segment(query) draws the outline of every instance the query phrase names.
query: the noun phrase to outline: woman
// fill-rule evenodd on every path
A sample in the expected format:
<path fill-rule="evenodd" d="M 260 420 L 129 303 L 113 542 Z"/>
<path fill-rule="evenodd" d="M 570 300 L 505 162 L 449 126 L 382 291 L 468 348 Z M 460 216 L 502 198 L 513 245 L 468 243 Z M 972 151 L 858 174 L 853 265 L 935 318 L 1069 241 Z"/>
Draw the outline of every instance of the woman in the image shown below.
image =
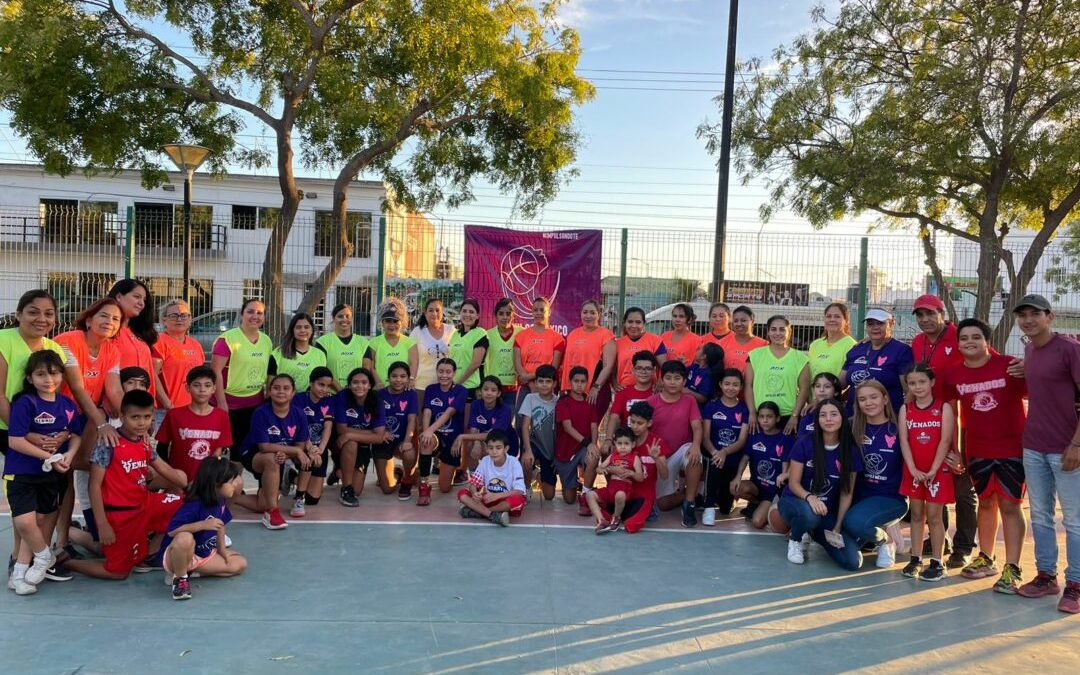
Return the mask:
<path fill-rule="evenodd" d="M 895 563 L 895 548 L 901 537 L 895 528 L 908 509 L 907 499 L 899 493 L 904 464 L 896 415 L 890 403 L 887 391 L 880 382 L 870 380 L 858 386 L 854 394 L 858 404 L 852 422 L 852 433 L 857 445 L 861 441 L 864 468 L 857 479 L 853 504 L 844 519 L 843 528 L 845 534 L 857 544 L 845 557 L 848 569 L 858 569 L 862 564 L 861 546 L 868 544 L 878 544 L 877 567 L 889 568 Z M 886 532 L 897 532 L 890 544 Z"/>
<path fill-rule="evenodd" d="M 722 346 L 725 351 L 725 367 L 734 368 L 745 374 L 749 353 L 754 350 L 769 345 L 768 341 L 753 334 L 755 316 L 751 308 L 741 305 L 732 312 L 732 333 Z"/>
<path fill-rule="evenodd" d="M 772 401 L 779 407 L 781 416 L 780 425 L 786 434 L 794 434 L 798 426 L 798 418 L 805 405 L 809 392 L 810 377 L 806 354 L 790 347 L 791 335 L 791 325 L 786 317 L 777 315 L 770 318 L 767 323 L 769 345 L 750 352 L 745 372 L 745 394 L 750 413 L 750 433 L 757 433 L 756 409 L 764 401 Z"/>
<path fill-rule="evenodd" d="M 789 458 L 789 478 L 779 503 L 780 514 L 790 526 L 787 559 L 799 565 L 805 562 L 807 552 L 802 544 L 804 535 L 808 535 L 822 546 L 836 563 L 851 570 L 851 560 L 858 555 L 858 546 L 853 539 L 843 534 L 843 525 L 852 501 L 857 475 L 863 471 L 862 456 L 851 435 L 851 430 L 840 401 L 824 401 L 818 408 L 814 433 L 800 438 L 792 449 Z"/>
<path fill-rule="evenodd" d="M 470 400 L 473 400 L 482 376 L 481 369 L 489 347 L 487 331 L 479 326 L 480 305 L 476 299 L 467 298 L 462 303 L 459 313 L 459 326 L 449 343 L 449 357 L 461 365 L 455 375 L 455 382 L 462 385 L 469 393 Z"/>
<path fill-rule="evenodd" d="M 186 378 L 191 369 L 206 364 L 205 353 L 200 343 L 188 334 L 191 325 L 192 315 L 189 304 L 179 299 L 174 299 L 164 306 L 161 317 L 165 332 L 158 335 L 158 339 L 153 348 L 153 362 L 159 378 L 158 384 L 165 392 L 168 399 L 173 407 L 186 406 L 192 401 L 186 386 Z"/>
<path fill-rule="evenodd" d="M 570 387 L 569 371 L 576 366 L 584 367 L 590 374 L 591 381 L 587 393 L 587 401 L 596 406 L 601 415 L 607 410 L 611 397 L 608 384 L 615 369 L 616 359 L 615 335 L 608 329 L 600 325 L 601 308 L 598 302 L 590 299 L 582 304 L 580 314 L 582 325 L 570 332 L 566 339 L 566 350 L 563 363 L 561 391 L 569 391 Z"/>
<path fill-rule="evenodd" d="M 260 330 L 264 323 L 265 307 L 259 299 L 247 299 L 241 307 L 240 326 L 226 331 L 213 343 L 211 366 L 215 374 L 217 406 L 229 414 L 232 439 L 246 439 L 251 428 L 252 415 L 264 401 L 264 389 L 267 381 L 272 344 L 271 338 Z"/>
<path fill-rule="evenodd" d="M 288 325 L 285 338 L 280 346 L 271 353 L 268 369 L 268 380 L 278 374 L 288 374 L 294 379 L 297 392 L 305 392 L 309 389 L 311 372 L 314 368 L 327 365 L 326 351 L 320 346 L 311 344 L 314 334 L 314 323 L 310 315 L 302 312 L 294 315 Z"/>
<path fill-rule="evenodd" d="M 545 297 L 537 297 L 533 302 L 533 325 L 522 330 L 515 338 L 514 355 L 515 372 L 521 385 L 515 410 L 519 408 L 526 395 L 535 390 L 535 372 L 541 365 L 550 364 L 558 371 L 561 365 L 565 350 L 565 339 L 555 331 L 549 327 L 550 315 L 550 303 Z"/>
<path fill-rule="evenodd" d="M 694 363 L 701 343 L 701 338 L 692 332 L 691 328 L 696 317 L 691 305 L 684 303 L 677 303 L 671 311 L 671 321 L 672 329 L 664 333 L 661 337 L 661 348 L 657 355 L 661 363 L 673 359 L 681 362 L 688 367 Z"/>
<path fill-rule="evenodd" d="M 839 376 L 843 367 L 847 353 L 857 342 L 850 334 L 849 310 L 844 303 L 830 303 L 824 310 L 823 321 L 825 334 L 811 343 L 808 352 L 811 379 L 824 372 Z"/>
<path fill-rule="evenodd" d="M 661 344 L 660 336 L 645 331 L 645 311 L 638 307 L 632 307 L 625 310 L 623 317 L 623 335 L 616 340 L 616 378 L 614 389 L 617 393 L 626 387 L 634 387 L 635 379 L 633 373 L 633 356 L 640 351 L 646 351 L 656 354 Z"/>
<path fill-rule="evenodd" d="M 495 305 L 496 326 L 490 329 L 487 334 L 489 344 L 484 366 L 485 374 L 497 377 L 502 384 L 501 398 L 504 404 L 513 407 L 516 400 L 518 385 L 513 356 L 515 338 L 522 328 L 513 324 L 515 315 L 512 301 L 508 298 L 502 298 Z"/>
<path fill-rule="evenodd" d="M 368 339 L 353 332 L 353 310 L 350 305 L 342 303 L 335 306 L 331 313 L 334 331 L 323 335 L 315 342 L 325 350 L 327 365 L 334 375 L 337 388 L 339 390 L 346 388 L 349 374 L 358 367 L 372 368 L 372 356 Z"/>
<path fill-rule="evenodd" d="M 732 332 L 730 327 L 731 323 L 731 311 L 729 306 L 723 302 L 714 302 L 710 307 L 708 315 L 709 323 L 709 331 L 706 335 L 702 336 L 702 341 L 719 345 L 722 348 L 726 348 L 725 342 L 731 338 Z"/>
<path fill-rule="evenodd" d="M 855 345 L 848 351 L 840 377 L 843 386 L 852 388 L 868 380 L 880 381 L 887 390 L 893 411 L 897 413 L 904 400 L 902 375 L 914 361 L 912 349 L 902 342 L 893 338 L 893 316 L 882 309 L 872 309 L 866 314 L 865 323 L 867 340 Z M 849 388 L 847 399 L 847 410 L 853 414 L 856 399 Z"/>
<path fill-rule="evenodd" d="M 148 288 L 143 282 L 131 279 L 124 279 L 115 283 L 108 293 L 108 297 L 115 299 L 123 312 L 121 327 L 114 339 L 120 354 L 120 369 L 135 366 L 143 368 L 150 376 L 149 392 L 155 397 L 158 407 L 167 410 L 173 405 L 164 389 L 155 385 L 158 378 L 154 366 L 152 350 L 158 339 L 158 334 L 154 327 L 153 299 Z"/>
<path fill-rule="evenodd" d="M 425 302 L 423 313 L 410 335 L 417 343 L 419 360 L 418 367 L 414 374 L 413 386 L 421 393 L 425 391 L 427 387 L 436 382 L 436 365 L 439 360 L 448 357 L 451 341 L 456 331 L 454 327 L 444 323 L 444 302 L 438 298 L 430 298 Z"/>
<path fill-rule="evenodd" d="M 416 372 L 419 365 L 419 355 L 416 341 L 402 332 L 407 328 L 407 316 L 396 303 L 386 302 L 380 312 L 381 334 L 371 339 L 370 346 L 373 357 L 372 371 L 375 377 L 377 389 L 382 390 L 389 384 L 389 369 L 396 362 L 408 363 L 410 375 L 406 386 L 411 389 L 416 380 L 411 374 Z"/>

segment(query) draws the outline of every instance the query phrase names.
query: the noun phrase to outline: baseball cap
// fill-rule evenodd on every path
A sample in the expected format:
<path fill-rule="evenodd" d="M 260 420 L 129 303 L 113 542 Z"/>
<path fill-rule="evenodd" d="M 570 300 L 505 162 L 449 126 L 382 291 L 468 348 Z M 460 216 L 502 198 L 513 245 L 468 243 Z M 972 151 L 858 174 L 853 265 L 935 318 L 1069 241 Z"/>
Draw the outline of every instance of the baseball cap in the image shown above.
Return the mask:
<path fill-rule="evenodd" d="M 400 321 L 400 317 L 397 308 L 391 305 L 383 309 L 380 316 L 380 320 L 384 321 L 388 320 L 395 321 Z"/>
<path fill-rule="evenodd" d="M 935 311 L 943 312 L 945 308 L 943 301 L 938 297 L 932 294 L 925 294 L 915 299 L 912 313 L 920 309 L 927 309 Z"/>
<path fill-rule="evenodd" d="M 888 312 L 882 309 L 875 308 L 869 310 L 866 315 L 864 321 L 878 321 L 883 323 L 892 320 L 893 316 Z"/>
<path fill-rule="evenodd" d="M 1050 304 L 1044 296 L 1037 294 L 1029 294 L 1022 297 L 1013 308 L 1013 312 L 1015 313 L 1026 307 L 1030 307 L 1044 311 L 1052 311 Z"/>

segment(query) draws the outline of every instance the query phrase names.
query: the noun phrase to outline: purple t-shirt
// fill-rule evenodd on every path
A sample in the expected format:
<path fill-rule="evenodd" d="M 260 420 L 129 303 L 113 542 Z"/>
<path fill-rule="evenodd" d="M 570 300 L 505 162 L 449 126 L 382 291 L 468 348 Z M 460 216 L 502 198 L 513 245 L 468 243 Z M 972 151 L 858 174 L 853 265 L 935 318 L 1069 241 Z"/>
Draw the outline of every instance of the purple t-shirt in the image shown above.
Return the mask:
<path fill-rule="evenodd" d="M 452 407 L 455 411 L 444 426 L 436 430 L 441 435 L 454 438 L 462 433 L 464 429 L 464 409 L 467 397 L 467 390 L 461 385 L 453 385 L 449 391 L 444 391 L 438 383 L 429 385 L 425 390 L 424 401 L 424 408 L 431 410 L 431 423 Z"/>
<path fill-rule="evenodd" d="M 507 433 L 510 439 L 508 454 L 516 457 L 518 453 L 518 442 L 517 435 L 512 427 L 513 413 L 513 408 L 496 399 L 496 406 L 489 410 L 482 401 L 478 400 L 473 402 L 470 408 L 470 414 L 467 428 L 475 429 L 480 433 L 486 433 L 494 429 L 498 429 Z"/>
<path fill-rule="evenodd" d="M 795 440 L 792 436 L 781 433 L 767 434 L 759 432 L 748 436 L 745 452 L 747 456 L 752 482 L 757 486 L 760 500 L 766 501 L 771 500 L 776 494 L 776 480 L 783 471 L 783 463 L 788 460 L 792 446 Z"/>
<path fill-rule="evenodd" d="M 864 467 L 856 482 L 855 502 L 873 496 L 881 496 L 901 500 L 905 499 L 899 492 L 902 478 L 903 460 L 897 427 L 888 421 L 882 424 L 867 424 L 864 437 L 862 450 Z"/>
<path fill-rule="evenodd" d="M 274 410 L 271 401 L 258 406 L 253 415 L 250 430 L 244 444 L 244 455 L 252 455 L 258 452 L 258 444 L 265 443 L 284 445 L 290 445 L 309 440 L 309 431 L 307 418 L 301 409 L 295 405 L 290 404 L 288 412 L 285 417 L 278 417 Z"/>
<path fill-rule="evenodd" d="M 903 373 L 914 361 L 912 349 L 904 343 L 894 338 L 888 341 L 879 349 L 873 349 L 870 342 L 858 343 L 848 351 L 843 369 L 851 386 L 847 398 L 847 413 L 849 417 L 853 415 L 855 400 L 854 390 L 857 385 L 869 380 L 877 380 L 887 389 L 892 407 L 896 413 L 904 401 L 901 380 Z"/>
<path fill-rule="evenodd" d="M 1047 344 L 1039 348 L 1030 343 L 1025 346 L 1025 380 L 1027 384 L 1029 404 L 1027 420 L 1023 435 L 1023 447 L 1047 454 L 1062 454 L 1071 442 L 1078 423 L 1076 405 L 1080 392 L 1080 343 L 1069 337 L 1056 333 Z"/>
<path fill-rule="evenodd" d="M 790 453 L 789 461 L 802 463 L 804 467 L 802 472 L 801 485 L 805 491 L 813 493 L 823 500 L 830 514 L 837 513 L 841 491 L 841 465 L 839 448 L 825 450 L 825 482 L 816 493 L 812 488 L 814 473 L 814 435 L 809 435 L 797 440 Z M 861 454 L 853 447 L 850 471 L 859 475 L 864 470 Z M 784 494 L 794 496 L 788 485 L 784 489 Z"/>
<path fill-rule="evenodd" d="M 354 398 L 346 388 L 333 397 L 333 418 L 336 424 L 343 424 L 349 428 L 361 430 L 373 430 L 377 428 L 386 426 L 383 407 L 377 401 L 374 415 L 368 412 L 363 402 L 358 403 L 354 402 Z M 369 391 L 365 396 L 377 397 L 376 391 Z"/>
<path fill-rule="evenodd" d="M 386 431 L 393 434 L 394 438 L 388 445 L 396 448 L 405 440 L 404 435 L 407 429 L 409 415 L 418 415 L 418 403 L 416 391 L 412 389 L 406 389 L 397 394 L 390 392 L 388 388 L 383 388 L 378 392 L 384 415 Z"/>
<path fill-rule="evenodd" d="M 46 436 L 54 436 L 66 430 L 75 436 L 82 432 L 82 417 L 78 413 L 75 403 L 64 394 L 56 393 L 54 401 L 43 400 L 35 393 L 28 393 L 18 397 L 11 407 L 10 414 L 9 437 L 22 438 L 31 432 Z M 43 460 L 9 449 L 4 468 L 4 474 L 19 474 L 42 475 Z M 67 451 L 69 443 L 65 442 L 55 452 L 62 453 Z"/>
<path fill-rule="evenodd" d="M 714 447 L 720 450 L 733 444 L 738 440 L 742 427 L 748 424 L 749 412 L 746 402 L 740 401 L 733 406 L 728 406 L 720 399 L 715 399 L 706 403 L 703 412 L 703 419 L 710 421 L 710 440 Z M 726 461 L 740 461 L 742 452 L 729 456 Z"/>

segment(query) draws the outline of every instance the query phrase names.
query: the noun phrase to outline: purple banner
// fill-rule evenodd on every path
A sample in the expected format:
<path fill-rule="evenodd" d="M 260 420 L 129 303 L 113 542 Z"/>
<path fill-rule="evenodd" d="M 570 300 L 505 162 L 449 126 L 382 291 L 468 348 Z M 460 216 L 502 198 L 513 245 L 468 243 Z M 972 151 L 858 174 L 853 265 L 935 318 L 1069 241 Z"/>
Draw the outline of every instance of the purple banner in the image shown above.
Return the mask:
<path fill-rule="evenodd" d="M 580 306 L 586 299 L 598 299 L 600 294 L 602 232 L 597 230 L 565 230 L 546 232 L 525 232 L 500 228 L 469 225 L 465 227 L 465 296 L 477 299 L 481 307 L 481 326 L 494 326 L 494 305 L 500 298 L 507 297 L 513 301 L 517 323 L 531 325 L 532 301 L 539 296 L 548 298 L 552 305 L 551 327 L 563 335 L 580 324 Z"/>

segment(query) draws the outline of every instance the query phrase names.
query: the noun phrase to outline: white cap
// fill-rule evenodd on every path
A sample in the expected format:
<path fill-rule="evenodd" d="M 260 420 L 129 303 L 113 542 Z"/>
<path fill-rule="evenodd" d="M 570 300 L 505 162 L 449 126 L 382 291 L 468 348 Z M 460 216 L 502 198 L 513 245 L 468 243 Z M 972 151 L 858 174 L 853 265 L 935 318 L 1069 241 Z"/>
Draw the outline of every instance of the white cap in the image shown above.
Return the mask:
<path fill-rule="evenodd" d="M 884 323 L 893 320 L 893 316 L 888 312 L 879 308 L 870 309 L 866 314 L 864 321 L 868 321 L 872 320 Z"/>

